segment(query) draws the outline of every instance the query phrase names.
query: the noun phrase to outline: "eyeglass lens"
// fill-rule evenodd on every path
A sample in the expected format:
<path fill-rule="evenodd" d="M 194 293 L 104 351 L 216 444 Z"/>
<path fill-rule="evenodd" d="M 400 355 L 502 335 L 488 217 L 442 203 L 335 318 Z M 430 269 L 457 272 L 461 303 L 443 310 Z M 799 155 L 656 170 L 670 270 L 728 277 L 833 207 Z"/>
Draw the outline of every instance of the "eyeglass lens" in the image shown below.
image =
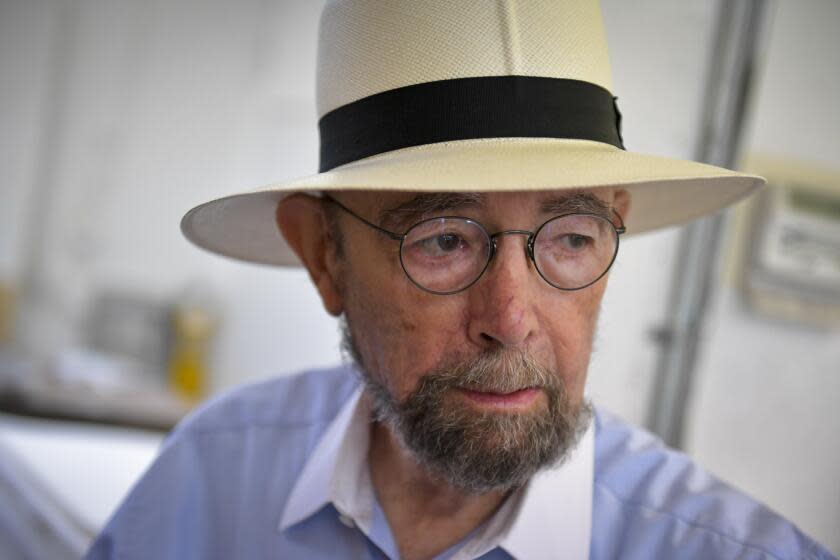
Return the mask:
<path fill-rule="evenodd" d="M 403 240 L 400 255 L 403 267 L 411 280 L 423 289 L 440 294 L 452 293 L 465 289 L 479 278 L 491 259 L 493 241 L 484 228 L 476 222 L 463 218 L 434 218 L 416 224 L 406 234 Z M 599 216 L 582 214 L 573 214 L 555 218 L 545 223 L 535 235 L 533 248 L 535 265 L 541 276 L 550 284 L 561 289 L 572 290 L 585 287 L 599 279 L 611 265 L 617 250 L 617 233 L 611 222 Z"/>
<path fill-rule="evenodd" d="M 466 288 L 481 275 L 490 257 L 492 243 L 484 228 L 477 223 L 470 220 L 457 218 L 434 218 L 417 224 L 408 231 L 402 243 L 401 257 L 404 269 L 410 278 L 423 289 L 439 293 L 449 293 Z"/>

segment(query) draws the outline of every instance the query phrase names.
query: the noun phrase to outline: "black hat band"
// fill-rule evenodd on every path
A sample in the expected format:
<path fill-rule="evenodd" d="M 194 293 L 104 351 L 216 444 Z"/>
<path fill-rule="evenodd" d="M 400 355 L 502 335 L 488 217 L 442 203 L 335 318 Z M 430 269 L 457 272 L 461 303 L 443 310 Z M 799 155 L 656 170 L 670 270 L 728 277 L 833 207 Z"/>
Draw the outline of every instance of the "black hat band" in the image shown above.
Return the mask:
<path fill-rule="evenodd" d="M 525 76 L 490 76 L 435 81 L 398 88 L 372 95 L 340 107 L 324 115 L 319 121 L 320 139 L 320 173 L 366 157 L 398 149 L 447 141 L 486 138 L 520 137 L 592 140 L 624 149 L 620 131 L 621 115 L 611 93 L 600 86 L 579 80 Z"/>

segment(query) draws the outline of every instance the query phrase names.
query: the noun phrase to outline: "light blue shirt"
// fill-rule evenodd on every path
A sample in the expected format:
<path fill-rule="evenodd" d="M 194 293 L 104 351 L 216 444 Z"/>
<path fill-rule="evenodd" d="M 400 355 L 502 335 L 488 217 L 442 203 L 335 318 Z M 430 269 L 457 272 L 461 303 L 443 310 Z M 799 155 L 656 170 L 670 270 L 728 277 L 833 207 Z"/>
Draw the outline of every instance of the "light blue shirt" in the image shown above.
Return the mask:
<path fill-rule="evenodd" d="M 374 498 L 366 531 L 348 521 L 333 503 L 325 502 L 320 508 L 288 524 L 281 523 L 291 497 L 308 462 L 358 389 L 358 379 L 351 370 L 343 368 L 315 371 L 244 387 L 210 402 L 178 426 L 165 443 L 158 458 L 133 489 L 90 549 L 87 558 L 179 560 L 197 559 L 368 559 L 397 558 L 396 546 L 381 509 Z M 652 436 L 598 410 L 594 420 L 594 469 L 591 487 L 590 559 L 831 559 L 831 555 L 788 522 L 751 499 L 711 477 L 682 454 L 668 449 Z M 537 521 L 522 522 L 535 535 L 562 532 L 567 517 L 558 503 L 557 515 L 541 515 Z M 484 560 L 508 559 L 517 556 L 503 543 L 479 556 Z M 536 554 L 545 558 L 567 558 L 554 542 Z M 464 546 L 463 541 L 439 556 L 451 559 Z M 524 506 L 513 514 L 522 517 Z M 464 542 L 475 539 L 475 530 Z"/>

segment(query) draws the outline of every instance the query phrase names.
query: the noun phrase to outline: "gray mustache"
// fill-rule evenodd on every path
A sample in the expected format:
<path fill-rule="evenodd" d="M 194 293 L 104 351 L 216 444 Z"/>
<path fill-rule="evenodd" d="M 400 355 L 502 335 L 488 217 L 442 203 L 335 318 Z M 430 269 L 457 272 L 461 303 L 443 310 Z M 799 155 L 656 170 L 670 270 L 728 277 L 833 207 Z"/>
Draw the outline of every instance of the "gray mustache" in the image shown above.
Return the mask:
<path fill-rule="evenodd" d="M 440 367 L 426 375 L 420 382 L 417 393 L 428 395 L 439 395 L 448 389 L 456 388 L 497 393 L 508 393 L 529 388 L 540 388 L 551 392 L 562 391 L 560 376 L 540 364 L 528 352 L 504 350 L 481 355 L 471 360 L 462 360 L 456 363 Z"/>

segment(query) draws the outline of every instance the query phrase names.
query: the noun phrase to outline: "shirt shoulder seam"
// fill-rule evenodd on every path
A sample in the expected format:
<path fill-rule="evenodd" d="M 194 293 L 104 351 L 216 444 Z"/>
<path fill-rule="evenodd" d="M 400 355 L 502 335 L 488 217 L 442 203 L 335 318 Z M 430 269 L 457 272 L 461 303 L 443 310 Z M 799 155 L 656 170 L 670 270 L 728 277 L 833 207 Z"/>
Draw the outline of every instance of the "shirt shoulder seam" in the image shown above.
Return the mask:
<path fill-rule="evenodd" d="M 693 528 L 711 533 L 744 548 L 756 550 L 776 560 L 787 560 L 774 553 L 758 545 L 744 542 L 718 529 L 702 524 L 671 511 L 660 509 L 638 500 L 633 500 L 623 496 L 608 486 L 605 482 L 596 480 L 594 485 L 603 489 L 624 505 L 641 509 L 671 518 L 687 525 Z"/>

